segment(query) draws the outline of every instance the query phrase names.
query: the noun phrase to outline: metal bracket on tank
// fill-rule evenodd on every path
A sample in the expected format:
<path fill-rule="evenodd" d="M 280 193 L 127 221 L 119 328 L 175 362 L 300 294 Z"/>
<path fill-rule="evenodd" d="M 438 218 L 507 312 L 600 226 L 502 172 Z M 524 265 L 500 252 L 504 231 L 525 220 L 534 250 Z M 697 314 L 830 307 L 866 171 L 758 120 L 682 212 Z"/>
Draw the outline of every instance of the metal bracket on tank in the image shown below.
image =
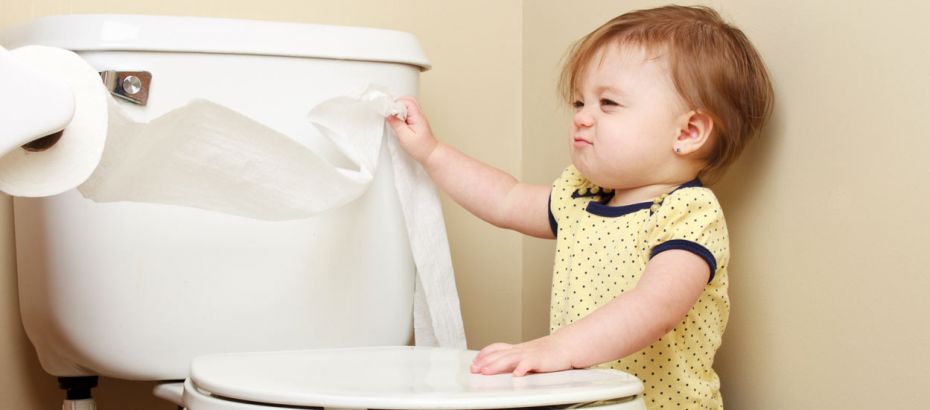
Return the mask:
<path fill-rule="evenodd" d="M 107 90 L 114 96 L 138 105 L 145 106 L 147 102 L 152 76 L 150 72 L 144 71 L 123 71 L 107 70 L 99 73 Z"/>

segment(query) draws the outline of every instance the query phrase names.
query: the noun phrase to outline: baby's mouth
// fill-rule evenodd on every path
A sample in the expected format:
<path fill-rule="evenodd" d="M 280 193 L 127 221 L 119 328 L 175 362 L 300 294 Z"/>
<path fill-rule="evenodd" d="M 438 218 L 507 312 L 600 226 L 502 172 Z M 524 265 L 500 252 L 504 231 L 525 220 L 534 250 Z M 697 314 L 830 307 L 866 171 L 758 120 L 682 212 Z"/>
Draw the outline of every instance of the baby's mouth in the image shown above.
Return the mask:
<path fill-rule="evenodd" d="M 592 145 L 594 144 L 590 141 L 580 137 L 574 137 L 573 140 L 573 144 L 576 145 Z"/>

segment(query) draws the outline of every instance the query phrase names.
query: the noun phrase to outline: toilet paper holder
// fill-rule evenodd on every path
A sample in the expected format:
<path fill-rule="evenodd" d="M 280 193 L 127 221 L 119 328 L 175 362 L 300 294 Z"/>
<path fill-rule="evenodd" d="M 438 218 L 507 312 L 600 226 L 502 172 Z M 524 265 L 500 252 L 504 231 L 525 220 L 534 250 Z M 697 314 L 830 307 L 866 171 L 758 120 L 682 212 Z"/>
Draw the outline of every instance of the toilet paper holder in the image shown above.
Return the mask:
<path fill-rule="evenodd" d="M 151 73 L 146 71 L 124 71 L 106 70 L 99 73 L 107 90 L 114 96 L 138 105 L 145 106 L 149 95 L 149 88 L 152 78 Z"/>

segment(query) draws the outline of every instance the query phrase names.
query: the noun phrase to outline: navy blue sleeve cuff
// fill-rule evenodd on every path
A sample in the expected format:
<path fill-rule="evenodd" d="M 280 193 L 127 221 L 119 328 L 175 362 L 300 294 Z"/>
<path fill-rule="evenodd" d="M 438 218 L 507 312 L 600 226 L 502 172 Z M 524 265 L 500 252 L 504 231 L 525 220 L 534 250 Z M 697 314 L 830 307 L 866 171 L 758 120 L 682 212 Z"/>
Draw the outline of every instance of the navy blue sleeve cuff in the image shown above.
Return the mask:
<path fill-rule="evenodd" d="M 556 220 L 552 211 L 551 196 L 551 192 L 548 201 L 548 205 L 547 207 L 548 211 L 548 215 L 550 228 L 554 236 L 557 236 L 558 224 Z"/>
<path fill-rule="evenodd" d="M 710 269 L 710 276 L 707 283 L 709 283 L 713 280 L 717 267 L 716 260 L 714 256 L 706 247 L 694 242 L 686 240 L 677 239 L 664 242 L 654 247 L 651 251 L 650 258 L 651 258 L 660 253 L 669 250 L 676 249 L 688 251 L 702 258 L 708 265 Z"/>

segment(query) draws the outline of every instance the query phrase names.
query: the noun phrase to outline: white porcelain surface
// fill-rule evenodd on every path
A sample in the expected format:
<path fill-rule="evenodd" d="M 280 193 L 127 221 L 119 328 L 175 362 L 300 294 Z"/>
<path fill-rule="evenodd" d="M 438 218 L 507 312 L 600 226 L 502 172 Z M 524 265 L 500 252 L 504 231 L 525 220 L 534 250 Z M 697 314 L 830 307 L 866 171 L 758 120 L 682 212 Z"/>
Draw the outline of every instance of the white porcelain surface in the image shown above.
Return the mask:
<path fill-rule="evenodd" d="M 36 199 L 14 198 L 14 209 L 19 295 L 23 324 L 45 370 L 55 376 L 101 375 L 132 380 L 186 379 L 192 358 L 208 353 L 405 344 L 411 340 L 414 268 L 401 212 L 393 185 L 390 157 L 384 150 L 370 191 L 351 204 L 313 218 L 284 222 L 267 222 L 189 208 L 143 203 L 94 203 L 73 190 L 54 197 Z M 125 106 L 135 120 L 146 121 L 199 97 L 224 104 L 293 137 L 336 164 L 342 159 L 308 121 L 305 114 L 317 103 L 336 96 L 357 94 L 370 83 L 382 84 L 395 94 L 416 95 L 419 67 L 407 64 L 291 57 L 173 52 L 80 51 L 79 55 L 98 70 L 149 70 L 153 76 L 148 107 Z"/>
<path fill-rule="evenodd" d="M 579 370 L 514 377 L 508 374 L 489 376 L 471 374 L 468 369 L 476 351 L 415 347 L 385 347 L 375 348 L 347 349 L 213 355 L 196 358 L 191 367 L 190 386 L 222 397 L 251 402 L 296 406 L 319 406 L 341 408 L 419 409 L 480 409 L 525 407 L 589 402 L 630 397 L 642 393 L 642 383 L 627 373 L 609 370 Z"/>
<path fill-rule="evenodd" d="M 405 63 L 428 69 L 429 63 L 416 38 L 411 34 L 397 31 L 372 28 L 196 17 L 123 15 L 117 14 L 80 14 L 42 17 L 25 25 L 12 28 L 0 36 L 0 43 L 9 49 L 28 44 L 43 44 L 78 51 L 148 51 L 193 52 L 267 55 Z"/>

